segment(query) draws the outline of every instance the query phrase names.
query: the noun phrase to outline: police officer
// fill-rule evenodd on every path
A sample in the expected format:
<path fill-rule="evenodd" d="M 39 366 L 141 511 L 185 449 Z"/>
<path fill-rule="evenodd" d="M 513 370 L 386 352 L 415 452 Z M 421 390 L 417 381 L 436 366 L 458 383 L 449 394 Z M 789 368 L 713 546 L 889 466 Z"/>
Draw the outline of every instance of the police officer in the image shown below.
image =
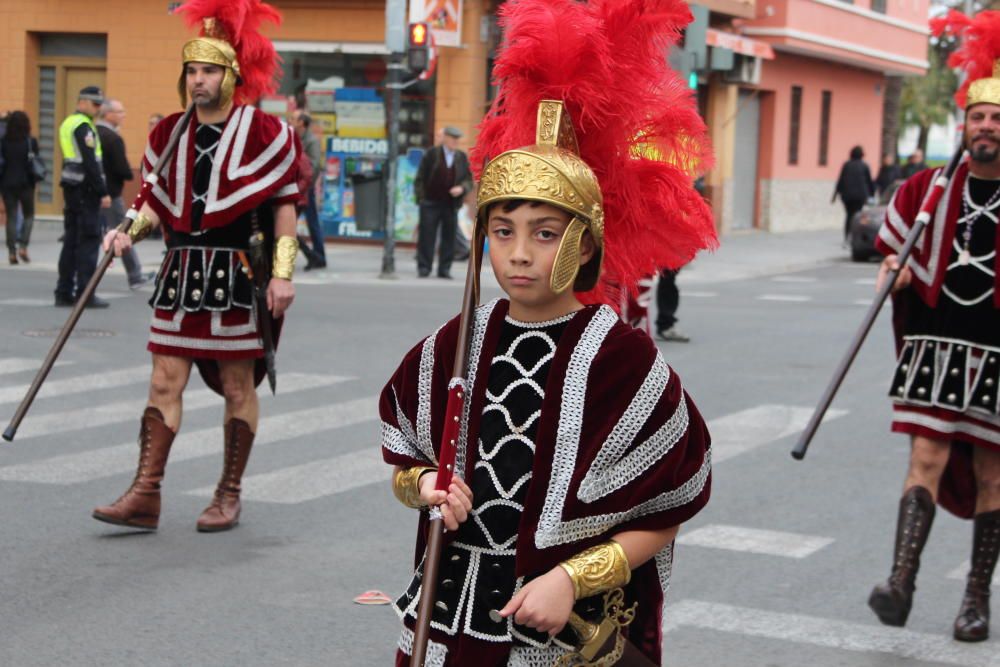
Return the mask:
<path fill-rule="evenodd" d="M 112 205 L 107 190 L 102 167 L 102 151 L 99 136 L 93 121 L 105 99 L 101 89 L 95 86 L 87 86 L 80 91 L 75 112 L 60 125 L 59 138 L 64 161 L 60 182 L 64 195 L 64 238 L 58 266 L 59 276 L 55 294 L 55 306 L 71 306 L 89 281 L 96 269 L 101 236 L 100 208 Z M 85 306 L 94 308 L 107 308 L 108 302 L 93 295 Z"/>

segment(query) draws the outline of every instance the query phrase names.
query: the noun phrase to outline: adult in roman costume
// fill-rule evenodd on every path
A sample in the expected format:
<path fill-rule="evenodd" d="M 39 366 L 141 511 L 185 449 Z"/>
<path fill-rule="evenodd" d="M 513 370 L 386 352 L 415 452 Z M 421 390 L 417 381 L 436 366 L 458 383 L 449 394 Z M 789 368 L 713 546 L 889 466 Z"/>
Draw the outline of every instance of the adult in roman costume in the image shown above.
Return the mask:
<path fill-rule="evenodd" d="M 901 289 L 893 294 L 894 321 L 898 358 L 890 390 L 893 406 L 892 430 L 911 436 L 910 467 L 900 505 L 891 577 L 872 591 L 869 604 L 884 624 L 904 625 L 911 607 L 920 555 L 929 534 L 937 503 L 959 517 L 973 519 L 973 548 L 964 597 L 954 627 L 954 638 L 963 641 L 984 641 L 988 636 L 990 584 L 1000 548 L 1000 314 L 1000 295 L 996 258 L 1000 245 L 997 222 L 1000 211 L 1000 82 L 1000 12 L 986 11 L 970 19 L 954 11 L 933 25 L 936 34 L 948 33 L 964 40 L 949 64 L 965 69 L 966 80 L 956 99 L 967 115 L 963 139 L 968 154 L 947 187 L 937 209 L 900 274 Z M 877 241 L 877 249 L 889 256 L 883 266 L 893 264 L 928 192 L 941 170 L 928 170 L 913 175 L 896 193 Z"/>
<path fill-rule="evenodd" d="M 495 70 L 501 93 L 483 124 L 471 159 L 481 175 L 472 262 L 478 263 L 489 207 L 524 200 L 552 205 L 571 214 L 549 282 L 555 294 L 573 288 L 590 306 L 551 321 L 526 323 L 510 318 L 506 299 L 483 304 L 475 311 L 465 386 L 470 394 L 459 422 L 455 471 L 472 487 L 474 505 L 469 520 L 445 536 L 426 665 L 551 665 L 578 642 L 568 627 L 553 639 L 498 613 L 527 583 L 556 567 L 563 567 L 575 582 L 576 611 L 587 620 L 601 620 L 604 592 L 623 586 L 626 605 L 637 603 L 635 619 L 626 629 L 630 641 L 649 658 L 659 663 L 663 596 L 670 579 L 672 544 L 632 571 L 613 537 L 623 531 L 672 528 L 693 517 L 709 500 L 711 473 L 710 441 L 703 418 L 646 333 L 624 324 L 611 307 L 644 276 L 664 266 L 679 266 L 716 241 L 710 213 L 681 162 L 708 164 L 707 138 L 690 93 L 666 64 L 664 53 L 691 16 L 681 0 L 546 0 L 508 3 L 500 10 L 506 41 Z M 410 351 L 386 386 L 380 400 L 383 459 L 399 468 L 393 487 L 403 504 L 417 507 L 419 477 L 437 465 L 460 326 L 455 318 Z M 395 605 L 404 623 L 396 664 L 407 664 L 422 581 L 426 514 L 420 516 L 413 580 Z M 581 266 L 581 240 L 587 234 L 595 245 L 594 257 Z M 587 582 L 582 571 L 601 571 Z"/>
<path fill-rule="evenodd" d="M 144 528 L 156 528 L 160 507 L 160 485 L 171 445 L 180 422 L 180 397 L 193 363 L 208 385 L 226 399 L 223 473 L 212 502 L 198 520 L 199 531 L 211 532 L 233 528 L 240 518 L 240 481 L 249 457 L 259 412 L 255 388 L 265 374 L 265 345 L 272 350 L 276 340 L 265 340 L 267 328 L 277 335 L 282 315 L 294 296 L 291 280 L 297 246 L 294 230 L 299 141 L 288 124 L 250 105 L 273 88 L 278 58 L 270 41 L 258 32 L 262 21 L 280 22 L 280 14 L 259 0 L 190 0 L 178 10 L 192 26 L 201 26 L 201 35 L 184 44 L 178 87 L 183 107 L 190 92 L 196 109 L 181 132 L 177 149 L 128 235 L 130 243 L 143 239 L 156 224 L 162 225 L 167 250 L 157 276 L 148 348 L 154 365 L 149 404 L 141 420 L 139 466 L 134 482 L 117 502 L 94 510 L 94 518 L 112 523 Z M 142 164 L 144 174 L 150 174 L 182 114 L 167 117 L 152 130 Z M 266 298 L 254 291 L 253 272 L 263 270 L 251 262 L 251 237 L 272 249 Z M 202 77 L 223 75 L 216 99 L 207 99 Z M 112 231 L 108 240 L 121 245 L 124 233 Z"/>

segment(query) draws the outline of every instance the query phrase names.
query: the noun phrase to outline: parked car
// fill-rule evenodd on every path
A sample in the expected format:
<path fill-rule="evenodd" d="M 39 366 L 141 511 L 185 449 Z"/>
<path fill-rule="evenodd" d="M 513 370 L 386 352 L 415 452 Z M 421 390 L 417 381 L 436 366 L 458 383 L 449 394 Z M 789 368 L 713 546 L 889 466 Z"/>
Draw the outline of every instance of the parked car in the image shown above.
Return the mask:
<path fill-rule="evenodd" d="M 896 191 L 903 181 L 899 180 L 890 185 L 881 195 L 876 203 L 868 203 L 852 218 L 851 223 L 849 240 L 852 260 L 856 262 L 864 262 L 880 255 L 875 248 L 875 239 L 884 221 L 887 207 Z"/>

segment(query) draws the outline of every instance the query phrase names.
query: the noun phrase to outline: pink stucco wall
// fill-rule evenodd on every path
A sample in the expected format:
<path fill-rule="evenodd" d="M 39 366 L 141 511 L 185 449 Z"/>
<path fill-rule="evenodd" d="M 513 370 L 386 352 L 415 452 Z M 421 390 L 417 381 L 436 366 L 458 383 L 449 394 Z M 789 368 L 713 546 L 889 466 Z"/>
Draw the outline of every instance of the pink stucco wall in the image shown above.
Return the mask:
<path fill-rule="evenodd" d="M 847 158 L 851 147 L 861 144 L 874 174 L 877 169 L 881 127 L 883 75 L 869 70 L 837 65 L 811 58 L 782 53 L 777 60 L 765 62 L 759 87 L 765 100 L 761 107 L 761 122 L 762 134 L 760 144 L 759 177 L 765 179 L 800 180 L 836 180 L 841 165 Z M 789 132 L 791 108 L 791 87 L 802 86 L 798 165 L 788 165 Z M 820 131 L 822 93 L 825 89 L 832 92 L 828 158 L 827 167 L 819 166 Z"/>
<path fill-rule="evenodd" d="M 887 0 L 886 15 L 870 11 L 870 0 L 859 0 L 854 4 L 831 0 L 760 0 L 756 7 L 756 18 L 741 24 L 746 35 L 770 43 L 779 50 L 811 54 L 840 62 L 897 74 L 921 74 L 926 61 L 928 0 Z"/>

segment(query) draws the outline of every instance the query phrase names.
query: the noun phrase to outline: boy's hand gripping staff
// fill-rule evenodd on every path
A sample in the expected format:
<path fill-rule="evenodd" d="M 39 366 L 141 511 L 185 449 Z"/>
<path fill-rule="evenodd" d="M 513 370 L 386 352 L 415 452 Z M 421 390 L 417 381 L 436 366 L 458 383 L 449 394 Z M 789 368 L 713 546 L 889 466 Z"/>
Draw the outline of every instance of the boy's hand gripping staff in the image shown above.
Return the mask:
<path fill-rule="evenodd" d="M 462 417 L 469 392 L 473 388 L 466 386 L 468 359 L 475 312 L 479 299 L 479 276 L 483 250 L 483 237 L 478 228 L 471 244 L 478 250 L 470 255 L 478 261 L 470 259 L 466 279 L 455 360 L 449 388 L 442 439 L 438 456 L 438 468 L 435 489 L 447 491 L 453 476 Z M 445 531 L 440 509 L 431 507 L 424 563 L 424 573 L 414 635 L 413 648 L 409 667 L 423 667 L 436 595 L 436 587 Z"/>
<path fill-rule="evenodd" d="M 836 370 L 809 422 L 791 453 L 795 459 L 802 460 L 816 431 L 874 322 L 887 297 L 891 292 L 899 273 L 895 270 L 891 270 L 885 283 L 868 310 L 847 351 Z M 964 155 L 964 147 L 960 146 L 947 165 L 934 181 L 932 186 L 926 195 L 909 234 L 898 256 L 899 267 L 903 267 L 927 224 L 932 218 L 944 193 Z"/>
<path fill-rule="evenodd" d="M 75 305 L 28 390 L 3 434 L 4 440 L 13 441 L 15 434 L 39 390 L 82 314 L 84 308 L 93 295 L 99 283 L 114 257 L 114 249 L 109 249 L 97 267 L 92 277 L 78 297 Z M 147 175 L 139 192 L 118 229 L 124 233 L 128 233 L 157 181 L 176 150 L 181 134 L 187 126 L 195 105 L 191 104 L 174 127 L 166 147 L 159 157 L 151 172 Z"/>

